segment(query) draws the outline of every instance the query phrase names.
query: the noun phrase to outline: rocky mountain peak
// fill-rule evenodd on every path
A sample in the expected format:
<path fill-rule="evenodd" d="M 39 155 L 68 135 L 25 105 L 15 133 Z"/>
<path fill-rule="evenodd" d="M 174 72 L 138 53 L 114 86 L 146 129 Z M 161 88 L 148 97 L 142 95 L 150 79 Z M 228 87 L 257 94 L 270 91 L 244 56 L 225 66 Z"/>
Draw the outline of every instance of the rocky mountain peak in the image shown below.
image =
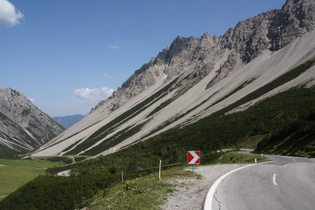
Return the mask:
<path fill-rule="evenodd" d="M 0 88 L 0 153 L 21 153 L 31 151 L 45 143 L 65 130 L 47 115 L 37 108 L 26 96 L 19 92 L 10 88 Z"/>

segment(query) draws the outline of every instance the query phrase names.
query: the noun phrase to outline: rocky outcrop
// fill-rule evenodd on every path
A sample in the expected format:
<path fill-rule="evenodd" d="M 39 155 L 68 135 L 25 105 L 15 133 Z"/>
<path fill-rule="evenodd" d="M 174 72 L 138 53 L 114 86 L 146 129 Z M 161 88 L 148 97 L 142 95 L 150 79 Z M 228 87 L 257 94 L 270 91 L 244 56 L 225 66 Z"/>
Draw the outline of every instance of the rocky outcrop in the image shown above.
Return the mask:
<path fill-rule="evenodd" d="M 314 29 L 315 27 L 315 3 L 311 0 L 288 0 L 281 10 L 273 10 L 260 14 L 245 21 L 240 21 L 234 29 L 229 29 L 227 33 L 222 38 L 223 47 L 233 49 L 241 55 L 243 61 L 248 62 L 267 49 L 274 50 L 278 50 L 285 46 L 299 36 Z"/>
<path fill-rule="evenodd" d="M 45 143 L 64 131 L 64 129 L 47 115 L 41 111 L 30 101 L 22 94 L 19 92 L 9 88 L 0 88 L 0 153 L 5 154 L 15 154 L 28 152 L 33 150 Z"/>
<path fill-rule="evenodd" d="M 199 38 L 190 37 L 190 38 L 177 37 L 172 44 L 159 53 L 157 57 L 151 59 L 149 63 L 145 64 L 138 70 L 108 99 L 99 103 L 92 111 L 97 109 L 102 106 L 107 106 L 110 113 L 117 109 L 135 96 L 141 93 L 149 87 L 155 84 L 167 75 L 165 82 L 179 76 L 179 84 L 176 84 L 176 88 L 182 89 L 197 82 L 214 70 L 218 73 L 216 77 L 211 83 L 210 86 L 218 82 L 234 69 L 239 66 L 249 62 L 266 50 L 276 51 L 282 48 L 299 36 L 314 29 L 315 27 L 315 4 L 313 0 L 287 0 L 286 4 L 280 9 L 272 10 L 238 23 L 234 29 L 229 29 L 223 36 L 217 37 L 206 33 Z"/>

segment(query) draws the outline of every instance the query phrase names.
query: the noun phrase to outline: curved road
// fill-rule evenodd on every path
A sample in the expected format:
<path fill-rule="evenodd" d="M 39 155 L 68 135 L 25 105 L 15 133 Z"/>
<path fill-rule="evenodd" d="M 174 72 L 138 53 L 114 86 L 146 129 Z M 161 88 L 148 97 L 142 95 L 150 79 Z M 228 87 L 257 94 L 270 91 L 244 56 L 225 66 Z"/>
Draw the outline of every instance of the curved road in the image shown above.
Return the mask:
<path fill-rule="evenodd" d="M 247 210 L 245 209 L 256 210 L 264 209 L 271 210 L 275 209 L 296 210 L 315 210 L 315 160 L 305 158 L 276 156 L 268 156 L 277 160 L 247 167 L 232 173 L 223 178 L 214 191 L 212 198 L 211 206 L 205 206 L 205 209 L 220 209 L 224 210 L 228 209 L 239 210 Z"/>

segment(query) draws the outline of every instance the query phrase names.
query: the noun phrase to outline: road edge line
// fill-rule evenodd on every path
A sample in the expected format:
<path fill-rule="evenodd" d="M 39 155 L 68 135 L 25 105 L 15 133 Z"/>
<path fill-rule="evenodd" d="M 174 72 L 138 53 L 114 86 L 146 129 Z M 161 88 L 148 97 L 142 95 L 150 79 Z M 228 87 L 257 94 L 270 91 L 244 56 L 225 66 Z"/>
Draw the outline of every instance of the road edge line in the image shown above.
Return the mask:
<path fill-rule="evenodd" d="M 278 185 L 276 181 L 276 174 L 273 174 L 273 183 L 274 185 Z"/>
<path fill-rule="evenodd" d="M 227 176 L 235 172 L 244 168 L 245 168 L 256 165 L 258 164 L 250 164 L 252 165 L 248 165 L 238 168 L 226 173 L 214 181 L 209 190 L 206 197 L 204 204 L 204 210 L 212 210 L 212 202 L 215 191 L 220 182 Z"/>

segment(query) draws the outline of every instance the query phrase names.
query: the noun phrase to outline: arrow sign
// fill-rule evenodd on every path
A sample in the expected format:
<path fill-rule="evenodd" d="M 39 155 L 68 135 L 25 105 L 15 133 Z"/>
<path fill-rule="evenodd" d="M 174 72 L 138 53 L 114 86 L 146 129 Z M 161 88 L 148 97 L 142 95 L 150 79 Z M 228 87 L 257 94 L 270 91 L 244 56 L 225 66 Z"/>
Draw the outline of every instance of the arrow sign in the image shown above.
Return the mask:
<path fill-rule="evenodd" d="M 188 151 L 187 154 L 187 164 L 200 164 L 200 151 Z"/>

